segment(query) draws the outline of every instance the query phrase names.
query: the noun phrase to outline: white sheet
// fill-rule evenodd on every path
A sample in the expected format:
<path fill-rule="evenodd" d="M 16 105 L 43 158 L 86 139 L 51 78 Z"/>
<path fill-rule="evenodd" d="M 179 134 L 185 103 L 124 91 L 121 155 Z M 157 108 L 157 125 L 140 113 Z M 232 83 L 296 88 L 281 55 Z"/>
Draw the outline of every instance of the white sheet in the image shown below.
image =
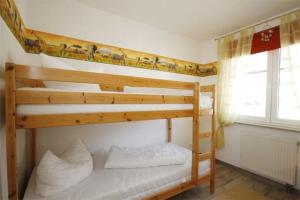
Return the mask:
<path fill-rule="evenodd" d="M 57 114 L 80 113 L 103 112 L 116 112 L 137 111 L 147 111 L 170 110 L 179 110 L 192 109 L 192 104 L 120 104 L 116 105 L 106 104 L 66 104 L 36 105 L 17 105 L 17 113 L 22 115 L 39 114 Z M 203 109 L 207 109 L 212 107 L 212 99 L 210 95 L 201 95 L 200 106 Z M 17 90 L 22 90 L 45 91 L 67 91 L 63 90 L 44 88 L 20 88 Z M 171 95 L 169 90 L 160 92 L 156 91 L 148 90 L 142 94 L 169 94 Z M 186 91 L 177 91 L 176 95 L 186 95 Z M 113 92 L 105 92 L 101 91 L 101 93 L 115 93 Z M 124 93 L 132 93 L 130 89 L 130 91 Z M 136 90 L 133 91 L 137 94 Z"/>
<path fill-rule="evenodd" d="M 35 193 L 35 170 L 32 174 L 24 197 L 25 200 L 119 200 L 124 199 L 126 200 L 139 199 L 166 189 L 188 180 L 190 180 L 191 168 L 191 151 L 187 149 L 178 146 L 178 149 L 186 155 L 187 159 L 186 163 L 182 165 L 165 166 L 134 169 L 104 169 L 104 164 L 106 159 L 106 155 L 97 154 L 93 156 L 94 162 L 94 169 L 91 175 L 86 179 L 65 191 L 47 198 L 42 198 Z M 199 168 L 199 174 L 204 174 L 209 172 L 210 160 L 200 162 Z"/>

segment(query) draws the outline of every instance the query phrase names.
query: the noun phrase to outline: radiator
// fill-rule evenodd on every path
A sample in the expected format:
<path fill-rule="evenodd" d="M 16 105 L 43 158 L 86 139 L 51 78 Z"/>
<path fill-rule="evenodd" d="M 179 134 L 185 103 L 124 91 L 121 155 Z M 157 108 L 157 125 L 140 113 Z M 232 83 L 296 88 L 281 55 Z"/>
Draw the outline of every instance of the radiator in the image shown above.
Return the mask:
<path fill-rule="evenodd" d="M 241 135 L 240 150 L 240 167 L 258 174 L 280 182 L 292 185 L 296 185 L 296 177 L 298 154 L 298 143 L 296 139 L 295 140 L 282 138 L 278 138 L 268 135 L 261 133 L 257 133 L 242 131 Z"/>

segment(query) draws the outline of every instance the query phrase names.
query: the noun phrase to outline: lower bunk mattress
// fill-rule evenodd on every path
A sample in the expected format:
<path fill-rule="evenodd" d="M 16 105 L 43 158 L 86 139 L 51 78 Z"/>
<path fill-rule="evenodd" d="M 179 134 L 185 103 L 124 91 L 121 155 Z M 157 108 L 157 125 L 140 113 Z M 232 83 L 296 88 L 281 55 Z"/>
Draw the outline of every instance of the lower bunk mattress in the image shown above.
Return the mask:
<path fill-rule="evenodd" d="M 93 155 L 94 165 L 94 169 L 90 176 L 76 185 L 62 192 L 45 198 L 40 196 L 35 193 L 35 178 L 36 174 L 34 170 L 30 178 L 24 197 L 25 200 L 118 200 L 141 199 L 170 188 L 187 181 L 191 179 L 191 170 L 192 154 L 190 150 L 178 146 L 178 149 L 186 155 L 186 162 L 182 165 L 175 165 L 154 167 L 127 169 L 105 169 L 104 166 L 107 155 L 101 154 L 97 154 Z M 206 175 L 210 170 L 210 160 L 200 161 L 199 168 L 199 175 Z"/>

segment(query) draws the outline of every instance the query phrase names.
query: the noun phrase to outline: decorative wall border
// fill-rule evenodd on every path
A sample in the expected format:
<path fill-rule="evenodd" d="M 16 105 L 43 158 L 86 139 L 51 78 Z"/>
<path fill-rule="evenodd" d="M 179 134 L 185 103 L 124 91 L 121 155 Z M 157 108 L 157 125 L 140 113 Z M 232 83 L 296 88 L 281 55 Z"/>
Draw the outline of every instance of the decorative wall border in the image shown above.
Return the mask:
<path fill-rule="evenodd" d="M 61 57 L 103 63 L 141 68 L 155 70 L 198 76 L 208 76 L 217 74 L 217 62 L 205 64 L 201 64 L 162 56 L 113 46 L 87 41 L 77 39 L 69 37 L 28 29 L 26 27 L 21 17 L 14 0 L 0 0 L 0 6 L 1 16 L 21 45 L 27 53 L 31 53 L 35 54 L 44 53 L 51 56 Z"/>

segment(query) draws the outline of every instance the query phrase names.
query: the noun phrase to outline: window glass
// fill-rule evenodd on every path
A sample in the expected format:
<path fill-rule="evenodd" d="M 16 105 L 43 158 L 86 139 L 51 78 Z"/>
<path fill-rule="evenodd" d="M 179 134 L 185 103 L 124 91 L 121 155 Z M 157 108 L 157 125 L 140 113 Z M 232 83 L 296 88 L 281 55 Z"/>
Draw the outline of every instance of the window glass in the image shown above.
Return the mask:
<path fill-rule="evenodd" d="M 278 119 L 296 120 L 300 120 L 300 44 L 296 44 L 298 45 L 293 45 L 288 48 L 281 49 L 280 64 L 279 73 L 278 100 Z"/>
<path fill-rule="evenodd" d="M 244 96 L 242 105 L 240 111 L 240 115 L 255 117 L 266 117 L 266 109 L 267 87 L 267 78 L 268 56 L 268 52 L 261 52 L 263 53 L 254 54 L 247 57 L 247 62 L 245 82 L 245 87 L 247 91 L 244 92 Z"/>

